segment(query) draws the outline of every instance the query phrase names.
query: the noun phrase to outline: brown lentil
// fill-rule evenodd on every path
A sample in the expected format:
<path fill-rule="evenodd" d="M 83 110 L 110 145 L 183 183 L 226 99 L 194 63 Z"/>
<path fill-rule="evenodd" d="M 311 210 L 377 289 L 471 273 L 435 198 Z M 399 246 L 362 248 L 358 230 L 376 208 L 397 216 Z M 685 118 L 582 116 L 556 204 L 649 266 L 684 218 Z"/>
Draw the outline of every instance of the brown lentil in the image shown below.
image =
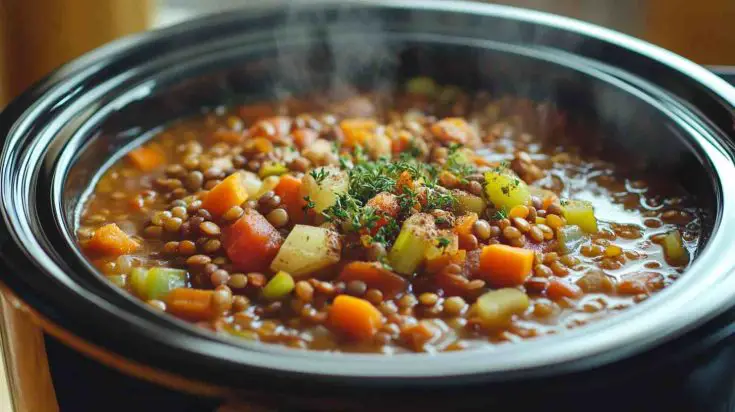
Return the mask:
<path fill-rule="evenodd" d="M 482 219 L 478 219 L 473 225 L 473 232 L 476 237 L 480 240 L 484 241 L 488 240 L 491 236 L 491 226 L 486 220 Z"/>
<path fill-rule="evenodd" d="M 219 226 L 214 223 L 209 221 L 205 221 L 200 224 L 199 227 L 200 232 L 208 236 L 216 236 L 220 234 L 221 232 Z"/>
<path fill-rule="evenodd" d="M 365 282 L 357 280 L 354 280 L 347 282 L 345 292 L 351 295 L 359 297 L 364 295 L 367 290 L 367 286 Z"/>
<path fill-rule="evenodd" d="M 194 254 L 196 251 L 196 246 L 193 241 L 188 240 L 184 240 L 179 243 L 178 248 L 178 252 L 180 255 L 187 256 Z"/>
<path fill-rule="evenodd" d="M 512 226 L 507 226 L 503 231 L 503 235 L 506 239 L 511 240 L 517 239 L 521 237 L 522 235 L 521 231 L 518 229 Z"/>
<path fill-rule="evenodd" d="M 222 219 L 227 222 L 231 222 L 236 220 L 240 218 L 244 213 L 244 211 L 242 207 L 238 205 L 239 206 L 234 206 L 229 209 L 222 215 Z"/>
<path fill-rule="evenodd" d="M 267 219 L 274 227 L 279 228 L 285 226 L 288 222 L 289 218 L 288 214 L 285 209 L 281 208 L 276 208 L 271 211 L 266 215 Z"/>
<path fill-rule="evenodd" d="M 248 284 L 248 278 L 245 274 L 241 273 L 233 273 L 229 278 L 227 282 L 228 286 L 233 289 L 244 289 Z"/>

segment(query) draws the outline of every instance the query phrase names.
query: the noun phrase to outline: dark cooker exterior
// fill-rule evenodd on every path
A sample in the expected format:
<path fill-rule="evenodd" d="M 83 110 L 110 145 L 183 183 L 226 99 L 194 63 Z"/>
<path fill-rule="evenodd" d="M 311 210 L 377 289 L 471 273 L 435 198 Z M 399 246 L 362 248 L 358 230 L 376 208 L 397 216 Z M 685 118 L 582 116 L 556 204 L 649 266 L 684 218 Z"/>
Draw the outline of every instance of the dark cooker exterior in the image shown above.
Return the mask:
<path fill-rule="evenodd" d="M 504 379 L 464 376 L 406 379 L 377 379 L 313 376 L 227 363 L 227 348 L 210 337 L 179 332 L 173 344 L 173 326 L 161 319 L 145 325 L 134 324 L 132 317 L 111 318 L 109 311 L 123 309 L 142 315 L 142 308 L 123 296 L 91 281 L 75 284 L 76 279 L 51 279 L 16 245 L 4 226 L 0 232 L 0 268 L 4 274 L 28 274 L 23 276 L 5 275 L 2 279 L 9 289 L 52 323 L 96 345 L 108 348 L 124 357 L 176 375 L 200 380 L 225 389 L 221 394 L 245 398 L 250 402 L 297 410 L 311 409 L 358 410 L 389 409 L 434 409 L 438 405 L 451 410 L 496 406 L 518 409 L 580 409 L 618 410 L 661 409 L 731 411 L 735 384 L 734 310 L 728 310 L 685 335 L 642 353 L 613 362 L 551 370 L 542 375 L 519 372 Z M 267 11 L 260 15 L 250 12 L 195 21 L 166 31 L 124 40 L 87 56 L 49 77 L 8 107 L 0 117 L 0 130 L 4 135 L 21 126 L 15 120 L 32 109 L 35 132 L 54 126 L 54 112 L 63 110 L 67 100 L 58 98 L 62 94 L 79 101 L 107 91 L 96 88 L 97 81 L 131 72 L 161 51 L 189 45 L 194 50 L 199 39 L 239 30 L 246 24 L 254 35 L 270 35 L 272 27 L 290 21 L 290 11 Z M 732 105 L 680 71 L 675 71 L 653 58 L 631 50 L 613 40 L 555 29 L 533 28 L 533 23 L 514 21 L 512 9 L 456 4 L 459 15 L 447 15 L 446 26 L 476 29 L 483 21 L 478 14 L 502 11 L 496 20 L 515 30 L 494 33 L 499 39 L 573 51 L 576 55 L 603 62 L 642 77 L 671 94 L 681 97 L 710 121 L 713 128 L 732 134 Z M 418 26 L 424 14 L 437 14 L 430 2 L 405 6 L 398 2 L 387 5 L 375 1 L 375 18 L 415 18 Z M 58 160 L 41 170 L 37 203 L 47 202 L 46 187 L 64 165 Z M 75 300 L 81 289 L 93 291 L 103 298 L 93 302 L 106 310 L 89 311 L 90 306 Z M 213 358 L 191 358 L 186 345 L 196 345 L 204 352 L 208 347 L 220 356 Z M 37 234 L 55 245 L 64 243 L 61 234 L 35 228 Z M 37 162 L 60 147 L 25 147 L 29 151 L 38 150 Z M 92 327 L 107 322 L 117 327 L 114 331 Z M 83 272 L 89 268 L 69 263 L 70 270 Z M 66 257 L 71 251 L 59 246 L 55 253 Z M 56 98 L 56 106 L 33 105 Z M 518 11 L 526 20 L 536 16 Z M 52 222 L 53 216 L 41 216 L 45 221 Z M 151 324 L 160 327 L 160 331 L 150 330 Z"/>

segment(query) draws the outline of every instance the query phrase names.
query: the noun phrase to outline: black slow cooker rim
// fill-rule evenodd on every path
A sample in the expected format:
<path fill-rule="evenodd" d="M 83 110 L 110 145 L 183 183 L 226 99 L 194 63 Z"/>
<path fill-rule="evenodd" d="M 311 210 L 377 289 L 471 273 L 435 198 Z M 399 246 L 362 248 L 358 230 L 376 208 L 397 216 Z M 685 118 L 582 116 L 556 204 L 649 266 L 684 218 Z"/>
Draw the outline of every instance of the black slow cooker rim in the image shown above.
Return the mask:
<path fill-rule="evenodd" d="M 226 15 L 206 18 L 157 32 L 149 33 L 128 38 L 104 47 L 66 66 L 39 83 L 35 87 L 11 104 L 2 115 L 4 130 L 6 119 L 8 129 L 17 131 L 14 119 L 20 118 L 26 110 L 37 111 L 41 101 L 49 102 L 49 92 L 62 81 L 73 84 L 73 79 L 79 79 L 105 66 L 111 62 L 119 61 L 124 55 L 131 54 L 141 45 L 172 36 L 201 27 L 209 27 L 219 21 L 234 18 Z M 541 19 L 540 23 L 559 25 L 563 24 L 568 28 L 572 27 L 586 35 L 594 27 L 596 36 L 604 38 L 608 34 L 607 40 L 614 41 L 631 40 L 623 36 L 579 22 L 554 16 L 505 7 L 456 3 L 441 5 L 430 2 L 391 3 L 376 1 L 372 5 L 386 7 L 411 7 L 431 9 L 442 9 L 446 7 L 469 12 L 492 14 L 496 12 L 507 17 L 515 17 L 529 19 Z M 44 299 L 42 295 L 11 275 L 4 280 L 18 295 L 45 316 L 72 331 L 79 330 L 81 336 L 90 334 L 89 325 L 104 325 L 110 318 L 95 313 L 90 315 L 87 327 L 80 327 L 67 319 L 58 316 L 59 312 Z M 240 363 L 235 367 L 227 361 L 227 352 L 217 339 L 200 335 L 185 337 L 178 335 L 176 339 L 157 330 L 138 325 L 144 330 L 151 342 L 179 347 L 190 343 L 185 339 L 193 339 L 200 348 L 204 345 L 211 345 L 210 349 L 218 354 L 217 359 L 219 365 L 211 369 L 222 370 L 229 369 L 233 373 L 237 373 L 238 367 L 247 366 Z M 5 270 L 35 271 L 42 270 L 34 260 L 39 257 L 29 257 L 15 244 L 13 248 L 3 252 L 3 265 Z M 708 76 L 701 68 L 654 47 L 649 52 L 657 52 L 661 58 L 676 66 L 684 64 L 682 70 L 694 70 L 694 78 L 710 85 L 710 89 L 718 85 L 716 76 Z M 733 90 L 729 88 L 714 91 L 731 104 L 735 100 Z M 261 368 L 251 368 L 251 379 L 265 372 L 278 374 L 278 370 L 269 370 Z M 637 41 L 632 43 L 639 48 L 630 47 L 635 51 L 640 52 L 648 46 Z M 140 356 L 147 363 L 156 364 L 155 360 L 147 356 Z M 311 369 L 310 379 L 321 374 Z M 322 372 L 327 374 L 340 375 L 339 371 Z M 100 306 L 106 303 L 97 301 L 95 305 Z M 62 290 L 69 292 L 65 287 L 59 285 Z M 179 371 L 191 375 L 191 371 Z M 123 319 L 126 314 L 117 314 Z M 341 355 L 335 355 L 339 360 Z M 9 222 L 4 220 L 5 226 Z M 288 370 L 293 373 L 298 371 Z"/>

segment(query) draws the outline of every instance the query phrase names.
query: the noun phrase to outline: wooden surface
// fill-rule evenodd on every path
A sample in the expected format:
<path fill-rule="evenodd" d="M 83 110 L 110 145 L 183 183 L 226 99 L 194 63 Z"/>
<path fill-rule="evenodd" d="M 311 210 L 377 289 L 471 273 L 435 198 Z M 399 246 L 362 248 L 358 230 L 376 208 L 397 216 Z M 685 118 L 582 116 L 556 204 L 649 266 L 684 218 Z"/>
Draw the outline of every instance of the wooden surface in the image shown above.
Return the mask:
<path fill-rule="evenodd" d="M 10 412 L 58 412 L 58 406 L 51 378 L 42 332 L 32 321 L 18 301 L 0 294 L 0 313 L 2 322 L 0 333 L 2 340 L 2 356 L 1 363 L 6 373 L 0 375 L 0 410 Z"/>
<path fill-rule="evenodd" d="M 0 105 L 20 92 L 58 66 L 98 46 L 124 35 L 146 29 L 149 25 L 151 6 L 151 0 L 0 0 L 0 93 Z"/>

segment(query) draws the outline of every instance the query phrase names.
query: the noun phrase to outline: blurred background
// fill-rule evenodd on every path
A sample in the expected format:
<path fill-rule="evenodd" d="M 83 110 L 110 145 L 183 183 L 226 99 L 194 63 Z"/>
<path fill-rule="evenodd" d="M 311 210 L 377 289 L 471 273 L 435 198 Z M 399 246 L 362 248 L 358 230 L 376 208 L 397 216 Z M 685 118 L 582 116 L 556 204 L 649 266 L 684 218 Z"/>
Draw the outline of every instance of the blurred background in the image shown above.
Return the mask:
<path fill-rule="evenodd" d="M 14 96 L 57 66 L 115 38 L 136 32 L 172 24 L 204 14 L 270 1 L 283 3 L 288 0 L 9 0 L 0 0 L 0 107 Z M 683 55 L 701 64 L 714 65 L 735 65 L 735 29 L 731 26 L 735 18 L 735 0 L 508 0 L 491 2 L 537 9 L 578 18 L 616 29 L 650 41 Z"/>

